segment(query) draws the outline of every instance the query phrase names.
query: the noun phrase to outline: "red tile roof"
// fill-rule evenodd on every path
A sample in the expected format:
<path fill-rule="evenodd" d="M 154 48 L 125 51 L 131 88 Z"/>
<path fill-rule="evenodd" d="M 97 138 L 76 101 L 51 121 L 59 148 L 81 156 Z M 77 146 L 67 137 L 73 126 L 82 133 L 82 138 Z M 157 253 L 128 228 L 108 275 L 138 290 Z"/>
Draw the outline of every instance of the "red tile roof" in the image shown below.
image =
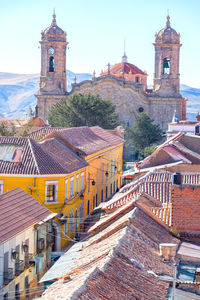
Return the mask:
<path fill-rule="evenodd" d="M 122 73 L 127 74 L 142 75 L 146 76 L 148 75 L 136 66 L 130 63 L 124 62 L 126 63 L 121 62 L 123 63 L 118 63 L 111 67 L 110 69 L 110 73 L 111 75 L 122 74 Z M 106 75 L 108 74 L 108 70 L 107 70 L 103 72 L 102 71 L 101 75 Z"/>
<path fill-rule="evenodd" d="M 80 127 L 66 128 L 61 130 L 55 131 L 52 130 L 51 134 L 47 135 L 46 138 L 54 137 L 66 143 L 66 145 L 74 151 L 79 153 L 81 155 L 90 155 L 97 152 L 119 144 L 124 142 L 123 139 L 97 126 L 91 127 L 83 126 L 85 127 Z"/>
<path fill-rule="evenodd" d="M 101 138 L 113 146 L 124 142 L 124 139 L 120 137 L 113 132 L 113 134 L 110 130 L 106 130 L 98 126 L 93 126 L 95 127 L 90 127 L 91 131 Z"/>
<path fill-rule="evenodd" d="M 54 159 L 56 161 L 64 167 L 68 172 L 69 173 L 79 170 L 87 166 L 88 165 L 86 161 L 82 159 L 78 156 L 71 150 L 65 145 L 58 140 L 54 138 L 50 138 L 40 143 L 41 148 L 51 155 Z"/>
<path fill-rule="evenodd" d="M 40 145 L 30 138 L 14 137 L 0 137 L 0 145 L 10 145 L 21 146 L 22 152 L 20 162 L 15 163 L 15 162 L 0 160 L 0 173 L 3 174 L 67 174 L 68 170 L 66 169 L 45 151 L 40 147 Z M 0 150 L 1 152 L 1 147 Z"/>
<path fill-rule="evenodd" d="M 159 294 L 159 299 L 164 300 L 167 294 L 169 285 L 166 281 L 161 280 L 156 276 L 164 273 L 172 276 L 173 271 L 173 267 L 164 263 L 159 255 L 159 242 L 171 242 L 180 243 L 177 239 L 173 238 L 165 228 L 158 224 L 150 217 L 139 209 L 136 208 L 120 218 L 92 237 L 85 241 L 83 248 L 78 257 L 69 268 L 67 272 L 61 276 L 65 279 L 60 279 L 49 287 L 43 294 L 42 299 L 57 300 L 65 298 L 70 299 L 131 299 L 148 299 L 157 300 Z M 124 223 L 126 218 L 128 222 Z"/>
<path fill-rule="evenodd" d="M 10 239 L 26 229 L 31 226 L 38 223 L 51 215 L 56 216 L 52 212 L 43 206 L 37 201 L 28 194 L 22 190 L 18 188 L 0 195 L 0 202 L 1 206 L 0 213 L 0 244 Z"/>

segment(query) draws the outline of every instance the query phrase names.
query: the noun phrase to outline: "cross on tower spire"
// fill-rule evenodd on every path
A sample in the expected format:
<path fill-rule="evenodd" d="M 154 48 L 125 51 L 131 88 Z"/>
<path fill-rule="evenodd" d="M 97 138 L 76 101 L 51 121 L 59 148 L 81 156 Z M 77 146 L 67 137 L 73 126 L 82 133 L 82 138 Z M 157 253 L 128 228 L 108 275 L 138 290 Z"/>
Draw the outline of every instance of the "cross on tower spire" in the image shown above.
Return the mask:
<path fill-rule="evenodd" d="M 53 11 L 53 16 L 52 25 L 56 25 L 56 20 L 55 7 Z"/>
<path fill-rule="evenodd" d="M 108 75 L 110 75 L 110 65 L 111 67 L 110 63 L 107 64 L 108 70 Z"/>
<path fill-rule="evenodd" d="M 170 17 L 168 12 L 168 14 L 166 24 L 167 27 L 170 27 Z"/>

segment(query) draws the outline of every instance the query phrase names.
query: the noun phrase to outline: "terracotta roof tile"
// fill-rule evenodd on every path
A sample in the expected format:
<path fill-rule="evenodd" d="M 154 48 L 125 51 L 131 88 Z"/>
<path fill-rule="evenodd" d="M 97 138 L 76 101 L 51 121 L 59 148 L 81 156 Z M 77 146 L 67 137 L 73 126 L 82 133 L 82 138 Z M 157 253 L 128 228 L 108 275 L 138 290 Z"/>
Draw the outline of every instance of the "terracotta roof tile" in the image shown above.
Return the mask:
<path fill-rule="evenodd" d="M 169 284 L 155 276 L 163 273 L 172 276 L 173 271 L 173 267 L 162 262 L 159 253 L 159 243 L 167 240 L 168 242 L 172 239 L 170 234 L 165 228 L 158 224 L 150 217 L 139 209 L 136 208 L 111 224 L 106 228 L 87 240 L 78 257 L 63 276 L 64 280 L 60 279 L 49 287 L 43 294 L 42 299 L 72 299 L 148 299 L 157 300 L 159 294 L 159 299 L 164 300 L 168 291 Z M 125 217 L 129 221 L 125 227 L 120 227 L 119 224 L 124 224 Z M 177 238 L 172 241 L 178 243 Z M 157 235 L 155 231 L 158 231 Z"/>
<path fill-rule="evenodd" d="M 0 215 L 0 244 L 8 240 L 16 235 L 30 226 L 40 222 L 52 214 L 52 212 L 43 206 L 37 201 L 28 194 L 20 189 L 18 188 L 13 190 L 6 193 L 0 195 L 0 202 L 1 206 Z"/>
<path fill-rule="evenodd" d="M 125 63 L 121 62 L 123 63 L 118 63 L 111 67 L 110 69 L 110 73 L 111 75 L 122 74 L 122 73 L 127 74 L 142 75 L 146 76 L 148 75 L 136 66 L 130 63 Z M 102 71 L 101 76 L 108 74 L 108 72 L 107 70 L 103 72 Z"/>
<path fill-rule="evenodd" d="M 0 137 L 0 145 L 12 145 L 20 147 L 22 149 L 22 153 L 21 157 L 20 162 L 14 163 L 16 162 L 0 160 L 0 173 L 3 174 L 64 174 L 68 173 L 66 169 L 60 164 L 56 161 L 33 140 L 29 138 L 9 137 Z M 1 147 L 0 151 L 4 151 Z"/>
<path fill-rule="evenodd" d="M 58 140 L 54 138 L 49 139 L 45 140 L 44 141 L 40 143 L 41 148 L 51 155 L 51 156 L 69 172 L 66 173 L 70 173 L 76 171 L 85 167 L 88 165 L 86 161 L 82 159 L 71 150 L 65 145 Z"/>

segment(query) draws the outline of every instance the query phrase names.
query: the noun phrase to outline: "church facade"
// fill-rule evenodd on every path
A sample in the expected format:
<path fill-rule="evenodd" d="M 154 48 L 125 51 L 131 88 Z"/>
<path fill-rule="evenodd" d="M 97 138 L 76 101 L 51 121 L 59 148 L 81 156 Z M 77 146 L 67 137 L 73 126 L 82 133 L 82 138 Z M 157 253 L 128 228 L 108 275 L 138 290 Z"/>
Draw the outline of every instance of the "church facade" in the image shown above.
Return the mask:
<path fill-rule="evenodd" d="M 126 54 L 122 58 L 122 62 L 111 67 L 108 63 L 108 69 L 97 77 L 93 76 L 92 80 L 83 81 L 79 83 L 73 83 L 71 92 L 67 92 L 66 81 L 66 47 L 68 43 L 66 37 L 66 33 L 56 25 L 56 16 L 54 14 L 51 26 L 46 29 L 42 34 L 41 45 L 41 68 L 40 87 L 37 96 L 38 101 L 37 108 L 39 117 L 46 121 L 48 120 L 48 114 L 53 104 L 60 100 L 76 93 L 100 95 L 102 98 L 111 100 L 116 106 L 116 110 L 121 121 L 126 125 L 132 125 L 132 117 L 131 110 L 138 113 L 145 112 L 154 120 L 156 124 L 159 124 L 163 131 L 166 131 L 168 123 L 171 122 L 175 110 L 180 120 L 186 120 L 186 103 L 187 99 L 182 97 L 180 93 L 179 56 L 181 44 L 180 41 L 180 36 L 175 30 L 171 28 L 169 15 L 167 18 L 166 26 L 155 35 L 155 63 L 154 84 L 153 89 L 147 89 L 147 74 L 134 65 L 129 63 Z"/>

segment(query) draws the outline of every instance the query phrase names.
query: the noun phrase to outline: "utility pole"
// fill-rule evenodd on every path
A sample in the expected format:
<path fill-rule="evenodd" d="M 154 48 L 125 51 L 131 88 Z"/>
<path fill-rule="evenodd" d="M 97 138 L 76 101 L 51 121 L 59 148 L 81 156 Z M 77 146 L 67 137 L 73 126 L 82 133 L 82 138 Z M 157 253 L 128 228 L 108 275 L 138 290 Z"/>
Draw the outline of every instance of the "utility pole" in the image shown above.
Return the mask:
<path fill-rule="evenodd" d="M 175 300 L 175 295 L 176 281 L 177 266 L 177 265 L 178 264 L 174 263 L 174 269 L 173 284 L 172 299 L 173 300 Z"/>

